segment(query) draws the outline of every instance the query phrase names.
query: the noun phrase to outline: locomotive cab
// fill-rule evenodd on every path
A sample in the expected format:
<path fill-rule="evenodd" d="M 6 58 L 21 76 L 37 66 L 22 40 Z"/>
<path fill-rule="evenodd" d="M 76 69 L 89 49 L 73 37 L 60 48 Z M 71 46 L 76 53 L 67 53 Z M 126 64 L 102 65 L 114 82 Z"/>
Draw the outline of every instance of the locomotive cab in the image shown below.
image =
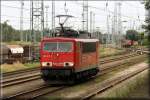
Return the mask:
<path fill-rule="evenodd" d="M 74 69 L 75 64 L 74 59 L 75 61 L 74 56 L 75 58 L 74 54 L 75 48 L 74 43 L 75 45 L 74 41 L 61 39 L 59 38 L 55 38 L 51 39 L 42 41 L 41 50 L 41 59 L 40 57 L 41 66 L 42 78 L 45 80 L 49 78 L 52 79 L 63 79 L 67 78 L 68 80 L 68 78 L 72 73 Z"/>
<path fill-rule="evenodd" d="M 56 16 L 60 19 L 62 17 L 67 17 L 63 23 L 59 23 L 61 27 L 61 29 L 57 31 L 54 32 L 52 36 L 58 36 L 56 37 L 48 38 L 44 38 L 41 42 L 40 56 L 41 70 L 41 75 L 44 80 L 45 81 L 51 84 L 59 82 L 67 83 L 78 82 L 75 80 L 82 79 L 86 79 L 97 74 L 99 70 L 98 65 L 99 53 L 98 55 L 99 49 L 98 51 L 99 45 L 99 40 L 97 39 L 91 39 L 90 37 L 90 33 L 86 32 L 80 32 L 70 29 L 68 29 L 64 27 L 63 26 L 67 19 L 73 16 L 67 15 L 60 15 Z M 85 38 L 86 37 L 80 37 L 80 35 L 84 35 L 87 34 L 89 35 Z M 84 33 L 85 34 L 80 34 L 80 33 Z"/>
<path fill-rule="evenodd" d="M 99 70 L 98 67 L 98 58 L 99 60 L 98 51 L 99 43 L 97 39 L 85 39 L 67 38 L 57 37 L 55 38 L 51 38 L 43 39 L 41 43 L 41 47 L 40 52 L 41 58 L 40 56 L 42 78 L 47 82 L 51 81 L 52 82 L 59 80 L 58 81 L 73 81 L 80 79 L 85 79 L 92 76 L 96 75 Z"/>

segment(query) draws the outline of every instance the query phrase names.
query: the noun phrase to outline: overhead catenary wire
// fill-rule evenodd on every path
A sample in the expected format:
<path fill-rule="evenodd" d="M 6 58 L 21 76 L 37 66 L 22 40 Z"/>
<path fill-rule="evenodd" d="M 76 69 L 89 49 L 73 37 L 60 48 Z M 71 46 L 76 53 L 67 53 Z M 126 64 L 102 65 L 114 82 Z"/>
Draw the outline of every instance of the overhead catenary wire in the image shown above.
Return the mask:
<path fill-rule="evenodd" d="M 130 17 L 132 16 L 127 16 L 122 14 L 122 15 L 120 16 L 125 17 L 133 19 L 136 19 L 142 21 L 146 21 L 141 19 Z M 105 9 L 92 6 L 87 5 L 91 8 L 93 8 L 98 9 L 105 12 Z M 20 7 L 11 6 L 5 5 L 0 5 L 2 6 L 14 8 L 20 9 Z M 31 10 L 27 8 L 23 8 L 25 9 L 24 10 L 29 11 Z M 115 13 L 113 11 L 109 11 L 111 13 Z M 77 3 L 76 1 L 76 4 L 80 4 L 81 6 L 81 3 Z M 138 8 L 137 6 L 136 8 Z M 50 11 L 49 13 L 51 13 Z"/>
<path fill-rule="evenodd" d="M 21 18 L 18 16 L 19 17 L 15 16 L 10 15 L 12 16 L 8 15 L 1 15 L 1 16 L 9 17 L 13 18 L 11 17 L 16 18 Z M 24 17 L 24 19 L 29 19 L 31 18 Z M 0 17 L 2 18 L 4 17 Z"/>
<path fill-rule="evenodd" d="M 106 12 L 106 10 L 102 8 L 96 7 L 89 5 L 87 6 L 90 8 L 92 8 L 100 10 Z M 127 17 L 127 18 L 139 20 L 138 18 L 136 18 L 122 14 L 121 16 L 123 17 Z M 108 10 L 109 13 L 114 14 L 116 12 Z M 82 4 L 80 3 L 75 2 L 76 4 L 82 6 Z M 146 21 L 141 19 L 140 19 L 141 21 Z"/>
<path fill-rule="evenodd" d="M 100 8 L 100 7 L 95 7 L 93 6 L 91 7 L 91 5 L 88 5 L 91 8 L 97 9 L 105 12 L 103 8 Z M 127 15 L 121 17 L 126 17 L 131 19 L 135 19 L 135 18 Z M 104 14 L 98 12 L 98 13 L 96 12 L 96 15 L 100 15 L 103 16 Z M 144 20 L 141 19 L 139 18 L 138 19 L 136 18 L 136 20 L 142 21 L 143 22 Z M 30 11 L 30 9 L 24 8 L 25 11 L 27 10 L 27 11 Z M 17 9 L 20 9 L 19 7 L 12 7 L 12 8 L 17 8 Z M 75 13 L 77 12 L 77 13 L 79 13 L 78 11 L 74 11 Z M 3 6 L 7 6 L 7 5 L 3 5 Z M 112 14 L 111 12 L 108 12 Z M 96 20 L 96 23 L 97 23 L 97 20 Z M 48 22 L 51 22 L 51 21 L 48 21 Z M 30 19 L 29 17 L 28 19 Z M 46 22 L 44 21 L 44 22 Z M 10 6 L 9 6 L 10 7 Z M 26 9 L 26 10 L 25 9 Z M 128 17 L 127 16 L 128 16 Z M 18 17 L 19 18 L 19 17 Z M 25 18 L 24 19 L 25 19 Z M 80 18 L 79 18 L 80 19 Z"/>
<path fill-rule="evenodd" d="M 2 7 L 0 8 L 5 7 L 12 8 L 20 10 L 22 8 L 19 7 L 6 5 L 1 5 Z M 30 9 L 24 7 L 23 10 L 29 13 L 30 13 Z M 48 13 L 51 13 L 51 11 L 48 11 Z M 61 7 L 61 9 L 62 9 L 62 8 Z"/>
<path fill-rule="evenodd" d="M 2 5 L 0 6 L 6 7 L 18 9 L 22 9 L 19 7 L 6 5 Z M 26 11 L 30 11 L 30 9 L 26 8 L 23 9 Z"/>

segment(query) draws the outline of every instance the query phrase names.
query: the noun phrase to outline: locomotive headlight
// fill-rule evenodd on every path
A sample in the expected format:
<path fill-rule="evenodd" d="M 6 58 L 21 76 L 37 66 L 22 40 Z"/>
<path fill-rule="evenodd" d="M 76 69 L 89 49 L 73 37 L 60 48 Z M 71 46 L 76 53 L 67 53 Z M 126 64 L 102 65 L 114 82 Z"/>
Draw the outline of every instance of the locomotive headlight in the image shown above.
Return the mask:
<path fill-rule="evenodd" d="M 42 62 L 42 66 L 50 66 L 51 67 L 52 66 L 52 62 Z"/>
<path fill-rule="evenodd" d="M 66 66 L 73 66 L 75 64 L 72 62 L 65 62 L 64 65 L 64 66 L 68 67 Z"/>
<path fill-rule="evenodd" d="M 69 66 L 73 66 L 75 64 L 73 62 L 69 62 Z"/>
<path fill-rule="evenodd" d="M 47 62 L 42 62 L 42 66 L 46 66 L 47 64 Z"/>

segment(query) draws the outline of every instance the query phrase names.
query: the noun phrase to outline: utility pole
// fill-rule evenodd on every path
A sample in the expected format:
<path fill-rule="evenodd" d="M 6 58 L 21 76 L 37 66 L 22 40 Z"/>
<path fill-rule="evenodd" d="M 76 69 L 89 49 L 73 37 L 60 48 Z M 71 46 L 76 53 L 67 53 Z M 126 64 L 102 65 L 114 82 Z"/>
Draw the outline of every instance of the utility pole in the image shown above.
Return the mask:
<path fill-rule="evenodd" d="M 95 31 L 95 13 L 93 13 L 93 34 Z"/>
<path fill-rule="evenodd" d="M 44 35 L 44 4 L 43 0 L 41 0 L 41 41 Z"/>
<path fill-rule="evenodd" d="M 82 24 L 83 30 L 83 31 L 87 31 L 88 33 L 88 0 L 87 1 L 83 0 L 83 9 L 82 18 L 83 26 Z"/>
<path fill-rule="evenodd" d="M 21 8 L 20 12 L 21 10 L 20 15 L 20 41 L 23 41 L 23 12 L 24 2 L 25 1 L 21 0 Z"/>
<path fill-rule="evenodd" d="M 31 17 L 32 15 L 31 19 L 32 29 L 32 40 L 35 44 L 38 34 L 37 33 L 41 34 L 40 35 L 41 40 L 43 38 L 44 24 L 44 5 L 43 0 L 41 1 L 32 1 L 34 0 L 31 1 L 32 5 L 31 3 L 32 8 L 31 6 L 32 10 L 32 12 Z"/>
<path fill-rule="evenodd" d="M 122 3 L 118 2 L 118 41 L 120 48 L 121 46 L 122 34 L 122 26 L 121 13 L 121 4 Z"/>
<path fill-rule="evenodd" d="M 47 4 L 45 7 L 45 15 L 46 13 L 45 20 L 46 20 L 45 25 L 46 25 L 45 30 L 46 36 L 50 36 L 49 32 L 50 34 L 48 27 L 48 10 L 49 6 Z"/>
<path fill-rule="evenodd" d="M 114 48 L 116 45 L 116 41 L 117 27 L 117 3 L 115 1 L 114 10 L 113 20 L 112 27 L 112 41 Z"/>
<path fill-rule="evenodd" d="M 106 22 L 107 32 L 106 42 L 106 46 L 107 48 L 110 40 L 109 36 L 110 38 L 109 34 L 110 36 L 109 31 L 109 18 L 108 5 L 108 0 L 106 3 L 106 8 L 107 18 L 106 16 L 107 20 Z"/>
<path fill-rule="evenodd" d="M 90 31 L 92 34 L 92 28 L 93 22 L 92 24 L 93 19 L 92 21 L 92 16 L 93 12 L 91 10 L 90 13 Z"/>
<path fill-rule="evenodd" d="M 132 28 L 134 31 L 135 27 L 135 20 L 133 20 Z"/>
<path fill-rule="evenodd" d="M 44 24 L 44 5 L 43 0 L 41 1 L 34 1 L 32 0 L 31 3 L 31 16 L 30 14 L 31 21 L 30 19 L 31 23 L 30 22 L 31 26 L 31 31 L 32 29 L 31 34 L 31 38 L 33 49 L 32 54 L 31 54 L 34 59 L 35 55 L 35 49 L 34 48 L 37 40 L 37 36 L 41 36 L 40 37 L 41 40 L 43 38 Z M 41 35 L 38 35 L 39 34 Z"/>
<path fill-rule="evenodd" d="M 56 1 L 52 0 L 52 27 L 51 25 L 52 35 L 50 36 L 53 36 L 53 34 L 55 31 L 55 2 Z"/>
<path fill-rule="evenodd" d="M 46 20 L 45 18 L 46 22 L 46 30 L 48 30 L 48 10 L 49 6 L 47 6 L 49 5 L 45 6 L 46 12 L 45 11 L 46 15 Z"/>
<path fill-rule="evenodd" d="M 114 32 L 114 25 L 113 27 L 114 23 L 114 16 L 112 16 L 111 19 L 111 41 L 112 47 L 114 43 L 113 42 L 114 36 L 113 38 Z"/>
<path fill-rule="evenodd" d="M 64 9 L 66 15 L 67 15 L 68 9 L 66 7 L 66 2 L 65 0 Z M 67 28 L 68 24 L 66 21 L 66 24 L 65 22 Z"/>
<path fill-rule="evenodd" d="M 87 10 L 86 14 L 87 12 L 86 18 L 87 16 L 87 20 L 86 29 L 88 33 L 88 0 L 86 2 L 86 12 Z"/>

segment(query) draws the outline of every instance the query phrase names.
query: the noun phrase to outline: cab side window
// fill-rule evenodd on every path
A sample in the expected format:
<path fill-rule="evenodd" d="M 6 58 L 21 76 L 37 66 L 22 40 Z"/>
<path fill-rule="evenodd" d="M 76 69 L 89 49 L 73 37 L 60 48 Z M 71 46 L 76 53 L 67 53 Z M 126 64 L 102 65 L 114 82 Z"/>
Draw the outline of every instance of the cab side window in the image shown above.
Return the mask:
<path fill-rule="evenodd" d="M 82 53 L 97 52 L 96 51 L 96 43 L 94 42 L 88 42 L 86 43 L 82 43 Z"/>

